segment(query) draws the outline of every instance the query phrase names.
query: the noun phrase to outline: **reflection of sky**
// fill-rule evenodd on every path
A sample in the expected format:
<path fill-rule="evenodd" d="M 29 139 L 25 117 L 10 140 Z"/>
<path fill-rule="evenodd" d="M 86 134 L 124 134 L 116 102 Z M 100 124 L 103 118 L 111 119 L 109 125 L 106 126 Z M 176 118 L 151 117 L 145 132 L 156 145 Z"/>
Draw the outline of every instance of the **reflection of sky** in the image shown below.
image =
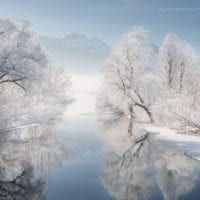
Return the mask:
<path fill-rule="evenodd" d="M 184 0 L 134 0 L 75 0 L 28 0 L 5 0 L 7 1 L 0 0 L 0 9 L 1 17 L 17 15 L 27 18 L 33 22 L 35 31 L 39 32 L 39 34 L 59 36 L 68 31 L 73 31 L 86 34 L 97 37 L 112 45 L 116 44 L 122 34 L 130 30 L 135 25 L 143 25 L 151 31 L 152 41 L 159 44 L 166 32 L 176 32 L 180 34 L 182 38 L 186 39 L 199 49 L 200 49 L 199 35 L 200 33 L 199 25 L 200 9 L 200 2 L 197 0 L 192 0 L 188 1 Z"/>
<path fill-rule="evenodd" d="M 61 169 L 55 171 L 48 176 L 45 189 L 47 193 L 49 200 L 79 199 L 82 200 L 103 200 L 101 199 L 110 200 L 114 200 L 109 195 L 107 191 L 103 186 L 101 182 L 100 177 L 101 163 L 103 159 L 103 145 L 102 141 L 98 139 L 98 136 L 95 123 L 95 116 L 91 113 L 94 112 L 95 97 L 88 95 L 75 95 L 76 101 L 71 104 L 67 109 L 64 116 L 63 122 L 59 127 L 62 137 L 68 138 L 66 145 L 69 150 L 70 154 L 69 158 L 65 161 L 64 161 Z"/>

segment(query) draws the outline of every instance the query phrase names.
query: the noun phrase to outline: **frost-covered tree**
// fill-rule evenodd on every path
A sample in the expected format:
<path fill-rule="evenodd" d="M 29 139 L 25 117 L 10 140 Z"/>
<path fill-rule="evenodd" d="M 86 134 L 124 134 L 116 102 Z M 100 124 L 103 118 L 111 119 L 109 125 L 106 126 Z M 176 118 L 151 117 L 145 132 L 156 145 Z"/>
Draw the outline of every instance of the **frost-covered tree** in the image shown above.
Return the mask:
<path fill-rule="evenodd" d="M 41 86 L 39 89 L 41 90 L 40 94 L 42 94 L 39 96 L 44 98 L 43 100 L 45 101 L 56 97 L 57 100 L 66 101 L 67 104 L 69 102 L 67 102 L 70 98 L 70 93 L 69 88 L 71 85 L 71 77 L 61 68 L 48 66 L 48 67 L 43 70 L 43 72 L 45 77 L 45 81 L 43 81 Z M 68 100 L 63 98 L 67 98 L 68 96 Z M 64 103 L 63 101 L 62 103 Z"/>
<path fill-rule="evenodd" d="M 21 123 L 31 123 L 37 121 L 48 120 L 61 113 L 62 107 L 71 101 L 70 94 L 70 89 L 71 83 L 69 75 L 61 69 L 53 66 L 49 63 L 48 59 L 40 45 L 37 35 L 32 32 L 30 23 L 24 19 L 16 18 L 8 19 L 0 19 L 0 110 L 1 126 L 5 127 L 18 125 Z"/>
<path fill-rule="evenodd" d="M 181 40 L 176 34 L 167 34 L 162 45 L 159 50 L 158 58 L 158 62 L 161 72 L 162 81 L 161 82 L 161 93 L 160 97 L 155 104 L 155 111 L 158 115 L 162 115 L 162 121 L 164 121 L 164 124 L 168 123 L 176 127 L 178 126 L 186 131 L 186 127 L 194 131 L 195 132 L 199 132 L 200 128 L 199 113 L 200 104 L 199 103 L 199 98 L 200 82 L 199 75 L 200 71 L 199 66 L 199 58 L 197 54 L 193 48 L 190 44 L 186 42 Z"/>
<path fill-rule="evenodd" d="M 196 55 L 194 50 L 189 43 L 186 42 L 179 39 L 178 35 L 174 34 L 167 34 L 162 45 L 161 46 L 159 50 L 159 58 L 160 64 L 163 70 L 164 77 L 164 81 L 170 91 L 172 91 L 176 93 L 180 93 L 183 92 L 188 89 L 188 86 L 191 78 L 191 73 L 195 64 L 196 59 Z"/>
<path fill-rule="evenodd" d="M 140 27 L 135 27 L 131 32 L 124 35 L 121 41 L 117 47 L 113 49 L 113 50 L 104 67 L 103 76 L 104 74 L 103 83 L 103 92 L 110 103 L 114 107 L 122 110 L 126 112 L 128 111 L 130 116 L 132 117 L 136 114 L 134 112 L 137 107 L 141 108 L 148 115 L 149 119 L 153 122 L 153 117 L 148 105 L 148 100 L 145 96 L 145 92 L 146 88 L 143 87 L 144 85 L 145 74 L 151 62 L 152 54 L 152 50 L 147 43 L 148 36 L 147 31 Z"/>
<path fill-rule="evenodd" d="M 178 126 L 189 127 L 194 133 L 199 132 L 200 128 L 199 112 L 200 106 L 200 81 L 199 77 L 200 73 L 199 65 L 200 61 L 199 57 L 192 46 L 187 42 L 182 40 L 175 34 L 171 33 L 166 35 L 164 41 L 159 48 L 153 48 L 153 45 L 148 44 L 147 38 L 147 33 L 142 27 L 135 27 L 132 32 L 125 34 L 117 47 L 113 49 L 113 50 L 105 65 L 103 72 L 103 85 L 97 103 L 97 107 L 104 110 L 108 109 L 114 111 L 118 110 L 120 114 L 123 113 L 130 115 L 132 121 L 133 117 L 144 119 L 144 113 L 146 113 L 150 120 L 152 122 L 164 125 L 169 125 L 177 128 Z M 130 123 L 129 131 L 131 135 L 132 124 Z"/>
<path fill-rule="evenodd" d="M 32 83 L 36 80 L 41 78 L 40 69 L 46 67 L 48 62 L 46 56 L 42 50 L 35 34 L 31 31 L 31 27 L 29 22 L 22 19 L 15 18 L 13 19 L 0 19 L 0 84 L 13 84 L 20 87 L 25 91 L 29 88 Z"/>

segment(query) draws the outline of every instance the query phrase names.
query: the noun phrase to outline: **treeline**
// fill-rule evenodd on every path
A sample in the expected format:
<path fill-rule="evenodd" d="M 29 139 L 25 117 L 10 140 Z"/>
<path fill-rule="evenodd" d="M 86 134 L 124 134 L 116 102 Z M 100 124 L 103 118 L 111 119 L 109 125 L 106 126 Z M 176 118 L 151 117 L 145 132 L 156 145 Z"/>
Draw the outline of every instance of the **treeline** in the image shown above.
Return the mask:
<path fill-rule="evenodd" d="M 151 44 L 148 39 L 148 31 L 141 27 L 136 27 L 131 31 L 123 36 L 120 42 L 112 51 L 104 66 L 103 73 L 103 82 L 101 92 L 97 104 L 98 109 L 105 110 L 119 111 L 127 115 L 136 120 L 149 120 L 153 123 L 175 127 L 194 132 L 199 132 L 200 126 L 200 62 L 199 57 L 192 46 L 187 42 L 179 38 L 178 34 L 170 33 L 166 35 L 163 42 L 159 48 Z"/>

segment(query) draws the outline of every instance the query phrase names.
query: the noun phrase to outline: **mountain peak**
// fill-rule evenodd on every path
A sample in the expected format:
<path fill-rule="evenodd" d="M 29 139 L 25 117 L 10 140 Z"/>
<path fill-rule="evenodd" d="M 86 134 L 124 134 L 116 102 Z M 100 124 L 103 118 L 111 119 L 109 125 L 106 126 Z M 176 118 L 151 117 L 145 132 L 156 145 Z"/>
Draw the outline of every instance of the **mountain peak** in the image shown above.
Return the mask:
<path fill-rule="evenodd" d="M 90 37 L 90 36 L 74 32 L 67 32 L 67 33 L 62 36 L 63 37 L 57 38 L 62 42 L 66 45 L 66 44 L 72 46 L 70 47 L 75 47 L 86 48 L 87 46 L 87 50 L 93 50 L 97 48 L 98 49 L 106 49 L 106 50 L 110 49 L 110 46 L 106 44 L 106 43 L 99 39 L 94 37 Z"/>
<path fill-rule="evenodd" d="M 94 37 L 92 37 L 85 35 L 73 32 L 69 32 L 67 33 L 61 37 L 44 37 L 46 36 L 41 37 L 41 42 L 43 46 L 51 56 L 54 63 L 54 64 L 67 67 L 67 68 L 75 71 L 75 69 L 80 70 L 82 69 L 84 71 L 88 69 L 92 70 L 96 68 L 96 69 L 100 67 L 109 54 L 111 49 L 111 47 L 103 41 Z"/>
<path fill-rule="evenodd" d="M 83 35 L 75 32 L 69 31 L 71 32 L 67 32 L 61 36 L 61 38 L 74 37 L 75 36 L 76 37 L 85 36 Z"/>
<path fill-rule="evenodd" d="M 71 32 L 68 32 L 62 35 L 61 38 L 66 39 L 73 38 L 74 39 L 83 38 L 90 39 L 94 39 L 94 38 L 87 35 L 82 34 L 70 31 Z"/>

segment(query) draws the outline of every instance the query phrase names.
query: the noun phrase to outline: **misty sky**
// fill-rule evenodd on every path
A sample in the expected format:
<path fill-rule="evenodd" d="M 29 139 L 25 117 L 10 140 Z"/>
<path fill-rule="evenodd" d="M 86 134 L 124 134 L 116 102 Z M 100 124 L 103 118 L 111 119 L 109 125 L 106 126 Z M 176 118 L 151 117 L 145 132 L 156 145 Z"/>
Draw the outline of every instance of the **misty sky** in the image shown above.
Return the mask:
<path fill-rule="evenodd" d="M 134 25 L 142 25 L 150 30 L 151 41 L 159 45 L 166 32 L 176 32 L 184 39 L 192 43 L 195 48 L 200 51 L 200 0 L 0 0 L 0 17 L 20 16 L 30 20 L 33 24 L 34 30 L 41 35 L 60 36 L 66 32 L 71 31 L 89 35 L 99 38 L 111 45 L 115 45 L 119 40 L 122 34 L 130 30 Z"/>

